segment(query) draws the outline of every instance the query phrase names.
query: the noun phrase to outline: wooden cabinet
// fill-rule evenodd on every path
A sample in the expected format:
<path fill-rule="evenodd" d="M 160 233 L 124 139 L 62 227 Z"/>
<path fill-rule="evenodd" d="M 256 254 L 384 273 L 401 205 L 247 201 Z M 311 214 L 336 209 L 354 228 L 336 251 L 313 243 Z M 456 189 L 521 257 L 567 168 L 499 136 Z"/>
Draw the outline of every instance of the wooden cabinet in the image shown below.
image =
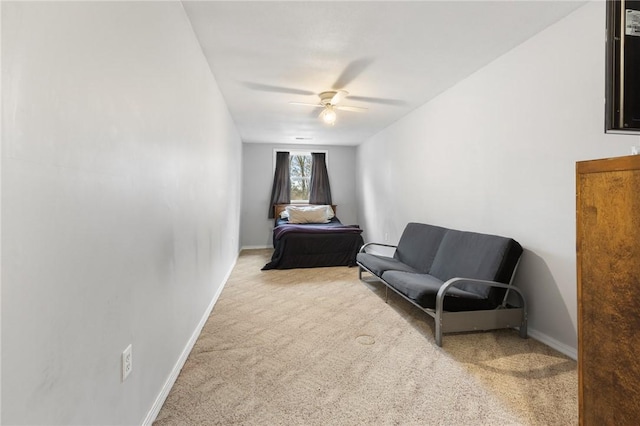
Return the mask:
<path fill-rule="evenodd" d="M 580 162 L 576 164 L 577 204 L 577 263 L 579 403 L 580 425 L 621 425 L 640 424 L 640 155 L 615 158 Z"/>

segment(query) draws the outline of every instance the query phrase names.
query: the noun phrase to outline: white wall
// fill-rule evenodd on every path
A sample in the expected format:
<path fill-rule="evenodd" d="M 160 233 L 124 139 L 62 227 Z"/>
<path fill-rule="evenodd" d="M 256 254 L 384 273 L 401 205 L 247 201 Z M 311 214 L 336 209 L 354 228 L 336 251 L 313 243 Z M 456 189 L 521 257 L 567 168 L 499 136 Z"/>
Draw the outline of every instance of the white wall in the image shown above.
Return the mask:
<path fill-rule="evenodd" d="M 141 424 L 150 413 L 188 342 L 221 288 L 237 257 L 240 211 L 241 169 L 241 141 L 180 2 L 2 2 L 2 424 Z M 133 373 L 123 384 L 120 380 L 120 354 L 130 342 L 133 346 Z"/>
<path fill-rule="evenodd" d="M 245 248 L 272 247 L 272 239 L 273 219 L 267 219 L 274 174 L 273 150 L 302 150 L 311 151 L 316 150 L 327 151 L 327 164 L 333 203 L 337 205 L 337 217 L 345 224 L 357 224 L 355 177 L 356 147 L 351 146 L 299 145 L 279 145 L 255 143 L 243 143 L 243 176 L 242 199 L 241 246 Z"/>
<path fill-rule="evenodd" d="M 572 356 L 576 357 L 577 329 L 575 237 L 575 161 L 630 154 L 630 145 L 638 143 L 638 136 L 604 135 L 604 44 L 605 2 L 596 1 L 588 4 L 505 55 L 361 145 L 358 151 L 359 220 L 365 231 L 365 241 L 383 241 L 386 233 L 396 243 L 407 221 L 418 221 L 466 230 L 499 234 L 515 238 L 526 249 L 515 282 L 528 295 L 531 334 Z"/>

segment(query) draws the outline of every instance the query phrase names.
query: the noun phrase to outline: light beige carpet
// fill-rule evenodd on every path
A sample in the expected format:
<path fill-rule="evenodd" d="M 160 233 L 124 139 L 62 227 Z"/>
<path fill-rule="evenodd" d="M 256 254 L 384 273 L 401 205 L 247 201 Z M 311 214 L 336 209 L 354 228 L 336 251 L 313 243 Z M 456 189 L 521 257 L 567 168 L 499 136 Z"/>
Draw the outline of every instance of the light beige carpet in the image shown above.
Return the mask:
<path fill-rule="evenodd" d="M 375 280 L 365 283 L 358 280 L 357 268 L 342 267 L 290 270 L 259 270 L 270 258 L 271 250 L 247 250 L 242 252 L 230 278 L 156 420 L 155 425 L 375 425 L 566 425 L 577 424 L 577 363 L 533 339 L 520 339 L 514 330 L 444 335 L 442 349 L 436 346 L 433 339 L 433 319 L 392 293 L 385 304 L 384 286 Z"/>

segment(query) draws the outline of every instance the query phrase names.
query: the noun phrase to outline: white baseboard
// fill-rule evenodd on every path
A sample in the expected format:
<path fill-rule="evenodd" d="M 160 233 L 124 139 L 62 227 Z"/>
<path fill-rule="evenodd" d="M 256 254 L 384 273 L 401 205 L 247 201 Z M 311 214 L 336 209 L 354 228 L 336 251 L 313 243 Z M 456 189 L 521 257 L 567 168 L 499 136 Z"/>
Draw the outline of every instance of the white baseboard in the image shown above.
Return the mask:
<path fill-rule="evenodd" d="M 213 309 L 233 270 L 237 262 L 238 258 L 236 255 L 236 258 L 222 282 L 222 284 L 216 292 L 193 333 L 175 364 L 171 372 L 143 423 L 143 426 L 151 426 L 159 413 L 167 397 L 188 357 Z"/>
<path fill-rule="evenodd" d="M 273 247 L 269 245 L 259 246 L 261 245 L 257 245 L 253 246 L 253 245 L 251 246 L 242 246 L 241 248 L 241 252 L 242 250 L 257 249 L 272 249 Z"/>
<path fill-rule="evenodd" d="M 569 357 L 577 361 L 577 349 L 567 345 L 545 334 L 533 329 L 529 328 L 528 333 L 529 337 L 539 341 Z"/>

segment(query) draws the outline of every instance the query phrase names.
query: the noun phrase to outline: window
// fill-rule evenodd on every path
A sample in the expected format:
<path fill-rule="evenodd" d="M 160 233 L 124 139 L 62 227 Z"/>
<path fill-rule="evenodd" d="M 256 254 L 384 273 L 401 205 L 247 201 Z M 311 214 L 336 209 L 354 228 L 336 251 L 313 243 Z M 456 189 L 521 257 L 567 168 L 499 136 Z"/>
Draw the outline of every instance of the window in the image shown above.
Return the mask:
<path fill-rule="evenodd" d="M 273 218 L 273 206 L 277 204 L 285 204 L 294 203 L 331 204 L 331 195 L 327 170 L 328 158 L 328 151 L 294 151 L 274 150 L 274 179 L 271 193 L 269 211 L 269 218 Z"/>
<path fill-rule="evenodd" d="M 290 178 L 291 182 L 290 193 L 290 198 L 292 203 L 301 202 L 308 202 L 309 198 L 309 185 L 311 173 L 312 159 L 310 152 L 290 152 Z"/>

